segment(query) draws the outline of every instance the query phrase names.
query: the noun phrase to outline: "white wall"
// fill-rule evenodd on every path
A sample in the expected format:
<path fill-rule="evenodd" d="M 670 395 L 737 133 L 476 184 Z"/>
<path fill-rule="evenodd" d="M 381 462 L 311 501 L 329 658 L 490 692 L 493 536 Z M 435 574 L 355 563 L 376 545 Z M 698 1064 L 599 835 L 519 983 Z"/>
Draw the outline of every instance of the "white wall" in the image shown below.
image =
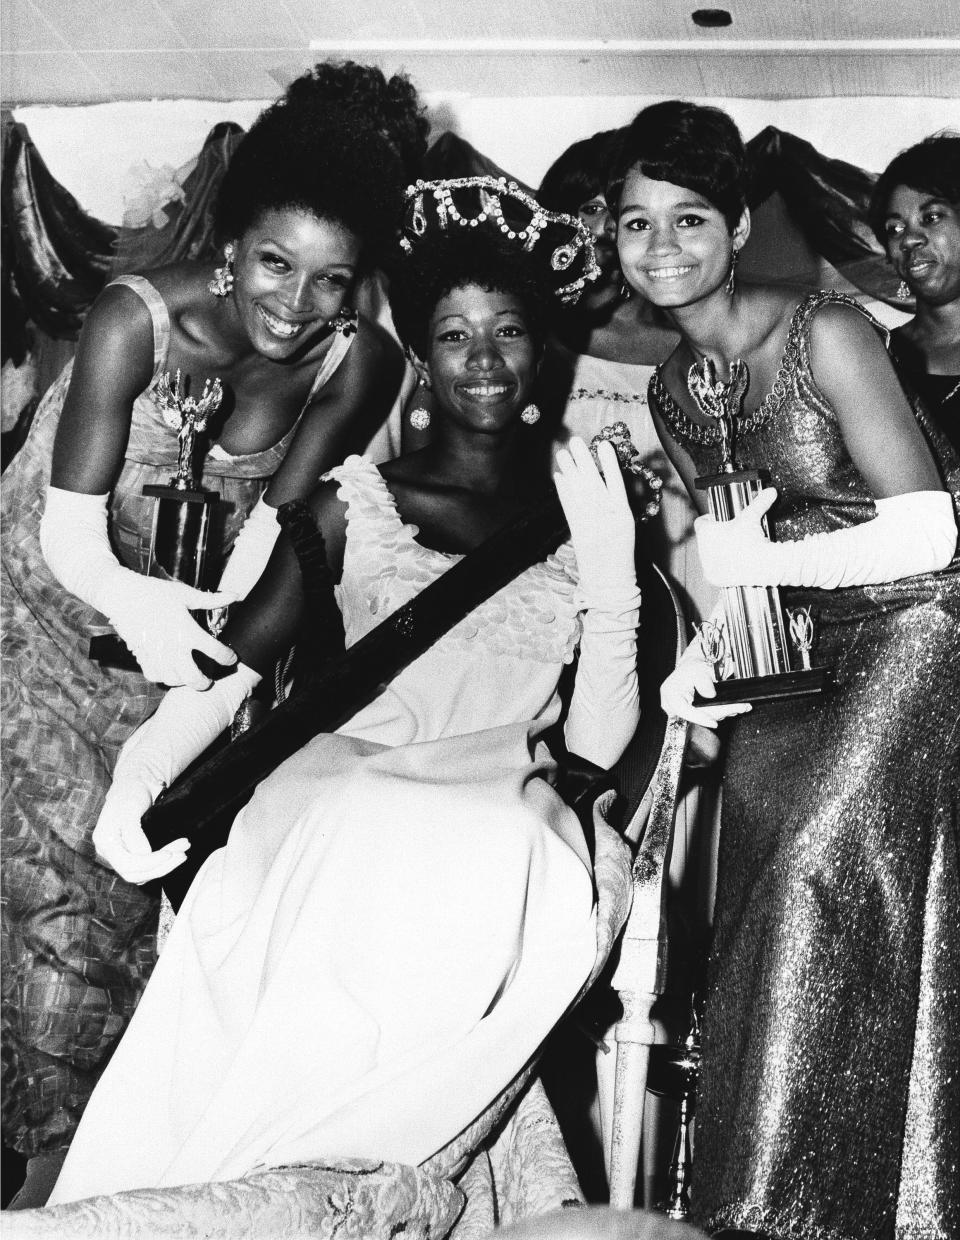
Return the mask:
<path fill-rule="evenodd" d="M 72 192 L 86 211 L 109 223 L 121 223 L 125 202 L 135 197 L 139 188 L 136 167 L 146 161 L 153 167 L 181 168 L 197 153 L 209 129 L 220 120 L 233 120 L 246 128 L 266 101 L 215 102 L 170 100 L 71 107 L 28 107 L 17 109 L 14 116 L 25 124 L 53 176 Z M 651 97 L 490 98 L 446 95 L 426 97 L 436 131 L 451 128 L 520 180 L 536 185 L 553 159 L 570 143 L 593 132 L 625 124 Z M 960 99 L 858 98 L 782 100 L 702 100 L 723 106 L 733 115 L 748 139 L 769 123 L 811 142 L 820 152 L 878 172 L 898 150 L 939 129 L 960 126 Z"/>

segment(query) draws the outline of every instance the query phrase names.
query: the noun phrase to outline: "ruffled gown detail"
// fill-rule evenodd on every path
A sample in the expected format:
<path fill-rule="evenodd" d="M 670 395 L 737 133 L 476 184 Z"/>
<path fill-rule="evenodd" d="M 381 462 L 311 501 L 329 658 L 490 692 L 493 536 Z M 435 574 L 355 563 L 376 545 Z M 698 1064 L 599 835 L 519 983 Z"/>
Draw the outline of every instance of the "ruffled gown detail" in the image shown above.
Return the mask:
<path fill-rule="evenodd" d="M 739 1228 L 799 1240 L 947 1240 L 960 1234 L 960 1045 L 960 891 L 957 844 L 960 760 L 960 567 L 956 557 L 948 569 L 887 584 L 827 591 L 782 589 L 786 607 L 811 604 L 818 629 L 812 662 L 833 664 L 838 687 L 824 696 L 758 706 L 732 725 L 726 759 L 714 941 L 709 971 L 693 1181 L 694 1217 L 705 1228 Z M 739 466 L 768 469 L 780 494 L 773 513 L 777 538 L 792 539 L 857 524 L 875 515 L 874 500 L 846 451 L 835 414 L 810 373 L 809 321 L 821 305 L 852 300 L 817 292 L 798 305 L 774 388 L 736 440 Z M 702 475 L 718 471 L 716 435 L 688 420 L 656 377 L 650 391 L 672 432 Z M 918 412 L 956 502 L 960 496 L 960 469 L 948 443 Z"/>
<path fill-rule="evenodd" d="M 336 734 L 318 736 L 265 780 L 234 824 L 227 846 L 210 857 L 189 891 L 143 999 L 85 1114 L 50 1204 L 122 1189 L 230 1179 L 255 1169 L 334 1157 L 368 1157 L 420 1165 L 471 1122 L 522 1068 L 588 977 L 597 949 L 591 870 L 579 823 L 551 786 L 554 766 L 539 735 L 558 718 L 557 680 L 579 637 L 575 560 L 566 543 L 460 622 Z M 415 527 L 402 523 L 380 474 L 368 461 L 353 457 L 332 473 L 348 506 L 347 545 L 339 598 L 349 645 L 457 559 L 417 544 Z"/>

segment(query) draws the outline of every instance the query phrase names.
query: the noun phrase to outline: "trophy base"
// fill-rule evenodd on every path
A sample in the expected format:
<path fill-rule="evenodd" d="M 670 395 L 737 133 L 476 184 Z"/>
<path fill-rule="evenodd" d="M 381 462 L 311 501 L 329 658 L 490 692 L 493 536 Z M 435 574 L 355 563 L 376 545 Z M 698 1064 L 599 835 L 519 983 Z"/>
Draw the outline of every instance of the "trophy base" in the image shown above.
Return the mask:
<path fill-rule="evenodd" d="M 650 1047 L 650 1053 L 646 1088 L 651 1093 L 678 1101 L 691 1092 L 691 1085 L 695 1085 L 699 1077 L 700 1061 L 700 1049 L 693 1051 L 680 1044 L 655 1044 Z"/>
<path fill-rule="evenodd" d="M 91 636 L 88 653 L 90 659 L 101 666 L 119 670 L 140 671 L 140 667 L 132 652 L 114 632 Z"/>
<path fill-rule="evenodd" d="M 694 706 L 700 706 L 745 702 L 757 703 L 822 693 L 833 685 L 833 670 L 829 667 L 821 666 L 783 673 L 754 677 L 734 678 L 717 682 L 715 698 L 707 698 L 695 693 Z"/>

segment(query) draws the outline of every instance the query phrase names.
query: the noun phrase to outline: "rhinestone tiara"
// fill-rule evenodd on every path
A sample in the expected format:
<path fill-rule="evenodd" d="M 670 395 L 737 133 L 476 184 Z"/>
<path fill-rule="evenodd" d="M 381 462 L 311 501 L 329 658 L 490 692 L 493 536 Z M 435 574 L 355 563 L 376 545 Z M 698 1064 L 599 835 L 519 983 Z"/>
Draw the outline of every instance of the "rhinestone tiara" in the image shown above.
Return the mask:
<path fill-rule="evenodd" d="M 559 275 L 579 271 L 578 275 L 553 290 L 563 303 L 573 304 L 577 301 L 587 282 L 596 279 L 599 272 L 591 232 L 582 222 L 570 215 L 547 210 L 516 183 L 506 178 L 479 175 L 439 180 L 418 180 L 405 191 L 406 215 L 399 245 L 409 254 L 433 226 L 445 231 L 455 224 L 464 228 L 488 227 L 497 229 L 508 242 L 517 244 L 526 252 L 531 252 L 548 229 L 553 246 L 549 261 L 551 270 Z M 427 204 L 432 200 L 435 222 L 428 219 Z M 468 191 L 476 191 L 475 195 L 464 195 Z"/>

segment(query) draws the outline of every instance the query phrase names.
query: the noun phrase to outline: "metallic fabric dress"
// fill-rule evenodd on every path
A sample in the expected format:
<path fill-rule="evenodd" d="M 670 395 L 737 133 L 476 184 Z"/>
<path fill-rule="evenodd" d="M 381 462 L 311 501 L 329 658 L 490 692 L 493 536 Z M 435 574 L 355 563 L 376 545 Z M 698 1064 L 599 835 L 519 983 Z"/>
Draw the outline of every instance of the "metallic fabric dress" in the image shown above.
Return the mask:
<path fill-rule="evenodd" d="M 960 564 L 956 558 L 946 570 L 881 585 L 833 590 L 781 590 L 786 607 L 811 603 L 820 630 L 812 661 L 834 664 L 838 687 L 828 695 L 759 706 L 733 724 L 726 761 L 714 942 L 709 972 L 693 1184 L 694 1219 L 709 1229 L 734 1228 L 805 1240 L 944 1240 L 960 1236 L 960 899 L 957 838 L 960 750 Z M 792 539 L 858 524 L 876 513 L 871 495 L 846 450 L 835 415 L 810 374 L 808 325 L 818 306 L 847 300 L 829 292 L 805 297 L 795 313 L 775 387 L 737 435 L 737 461 L 742 468 L 767 467 L 780 494 L 773 513 L 777 538 Z M 670 430 L 702 475 L 718 470 L 717 433 L 687 419 L 655 375 L 650 391 Z M 958 464 L 949 445 L 917 410 L 954 497 L 958 500 Z"/>
<path fill-rule="evenodd" d="M 45 395 L 25 444 L 3 478 L 3 692 L 3 1140 L 29 1156 L 67 1146 L 89 1095 L 128 1021 L 154 963 L 158 900 L 96 861 L 91 838 L 121 744 L 157 707 L 163 691 L 135 672 L 101 668 L 87 657 L 91 634 L 111 631 L 104 617 L 59 585 L 45 564 L 38 537 L 57 427 L 71 376 L 71 362 Z M 145 483 L 166 483 L 177 468 L 177 433 L 166 425 L 152 391 L 165 368 L 170 331 L 166 306 L 146 279 L 130 276 L 117 281 L 133 288 L 150 308 L 154 329 L 154 374 L 150 386 L 136 399 L 124 462 L 109 503 L 109 527 L 115 552 L 126 566 L 145 572 L 149 555 L 153 501 L 140 494 Z M 231 456 L 215 447 L 204 460 L 202 484 L 222 497 L 214 509 L 221 521 L 210 544 L 211 576 L 214 581 L 244 519 L 285 456 L 294 429 L 277 444 L 255 454 Z M 313 391 L 333 372 L 352 341 L 346 322 L 320 366 Z"/>

